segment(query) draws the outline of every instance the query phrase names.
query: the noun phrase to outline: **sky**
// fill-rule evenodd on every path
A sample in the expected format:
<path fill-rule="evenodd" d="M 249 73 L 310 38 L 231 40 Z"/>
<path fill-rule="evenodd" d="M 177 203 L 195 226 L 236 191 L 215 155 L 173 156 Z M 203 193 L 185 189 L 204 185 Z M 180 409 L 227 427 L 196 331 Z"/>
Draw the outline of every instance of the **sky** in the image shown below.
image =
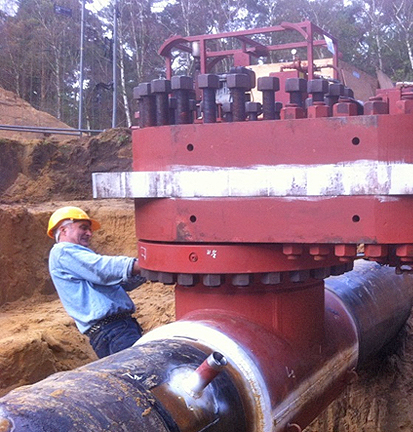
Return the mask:
<path fill-rule="evenodd" d="M 10 15 L 14 15 L 17 9 L 16 1 L 14 0 L 0 0 L 0 9 Z M 87 9 L 88 9 L 95 12 L 110 4 L 113 0 L 93 0 L 92 4 L 87 4 Z M 58 6 L 59 4 L 59 0 L 57 0 L 55 2 Z"/>
<path fill-rule="evenodd" d="M 0 0 L 0 9 L 6 12 L 8 14 L 13 16 L 17 8 L 15 0 Z M 87 9 L 93 11 L 91 12 L 96 12 L 105 7 L 111 4 L 114 0 L 93 0 L 92 3 L 86 5 Z M 158 12 L 164 8 L 166 3 L 172 0 L 159 0 L 154 2 L 154 12 Z M 59 6 L 59 0 L 56 0 L 55 3 Z"/>

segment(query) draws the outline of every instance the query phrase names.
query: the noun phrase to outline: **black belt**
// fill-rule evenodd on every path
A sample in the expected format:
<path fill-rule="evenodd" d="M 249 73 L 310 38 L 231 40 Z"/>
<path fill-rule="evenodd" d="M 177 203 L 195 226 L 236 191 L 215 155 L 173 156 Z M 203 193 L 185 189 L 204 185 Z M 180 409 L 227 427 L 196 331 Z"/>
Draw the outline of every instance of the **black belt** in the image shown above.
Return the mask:
<path fill-rule="evenodd" d="M 99 321 L 88 329 L 84 334 L 90 337 L 93 334 L 99 330 L 104 326 L 112 322 L 132 317 L 131 316 L 131 312 L 127 312 L 123 313 L 120 313 L 109 316 Z"/>

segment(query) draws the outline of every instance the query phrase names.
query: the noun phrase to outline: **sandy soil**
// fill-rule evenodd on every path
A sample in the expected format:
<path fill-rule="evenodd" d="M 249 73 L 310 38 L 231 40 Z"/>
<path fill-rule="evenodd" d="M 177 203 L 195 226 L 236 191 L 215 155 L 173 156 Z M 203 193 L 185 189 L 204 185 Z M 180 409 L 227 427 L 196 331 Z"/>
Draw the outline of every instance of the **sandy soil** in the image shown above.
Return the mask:
<path fill-rule="evenodd" d="M 73 321 L 65 312 L 59 300 L 54 295 L 44 296 L 38 296 L 4 304 L 0 309 L 0 396 L 19 386 L 36 382 L 57 371 L 69 370 L 97 359 L 88 342 L 88 338 L 79 333 Z M 136 305 L 137 309 L 135 316 L 141 324 L 145 332 L 174 320 L 173 286 L 148 282 L 131 293 L 131 297 Z"/>

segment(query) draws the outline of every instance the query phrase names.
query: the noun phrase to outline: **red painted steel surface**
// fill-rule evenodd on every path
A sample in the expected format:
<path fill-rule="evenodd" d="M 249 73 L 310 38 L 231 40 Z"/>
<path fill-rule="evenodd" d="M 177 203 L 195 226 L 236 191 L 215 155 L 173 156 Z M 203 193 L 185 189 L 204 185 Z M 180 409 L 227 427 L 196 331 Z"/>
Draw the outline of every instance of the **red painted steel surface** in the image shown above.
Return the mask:
<path fill-rule="evenodd" d="M 181 319 L 190 312 L 215 309 L 225 311 L 235 316 L 242 317 L 253 323 L 258 324 L 267 330 L 282 335 L 294 346 L 305 349 L 312 345 L 322 344 L 324 336 L 324 281 L 312 281 L 304 284 L 284 283 L 279 288 L 255 284 L 251 287 L 238 288 L 229 284 L 216 288 L 207 288 L 200 284 L 191 288 L 177 287 L 175 292 L 176 304 L 176 319 Z"/>
<path fill-rule="evenodd" d="M 334 256 L 333 251 L 321 261 L 315 260 L 313 256 L 309 254 L 308 247 L 304 248 L 303 253 L 298 256 L 287 255 L 283 250 L 283 246 L 275 244 L 268 245 L 264 244 L 260 245 L 238 243 L 231 245 L 209 244 L 202 245 L 196 244 L 180 244 L 152 243 L 140 241 L 138 247 L 140 266 L 145 269 L 155 271 L 161 269 L 165 272 L 178 273 L 204 274 L 245 273 L 262 273 L 311 269 L 342 264 L 338 257 Z"/>
<path fill-rule="evenodd" d="M 133 170 L 138 171 L 148 171 L 167 170 L 173 165 L 231 167 L 247 167 L 257 165 L 295 164 L 299 165 L 330 164 L 360 160 L 395 161 L 413 162 L 413 115 L 402 114 L 398 115 L 381 115 L 289 120 L 183 125 L 165 126 L 137 129 L 133 130 L 133 149 L 134 159 Z"/>
<path fill-rule="evenodd" d="M 318 293 L 313 301 L 303 291 L 304 295 L 301 300 L 292 292 L 290 307 L 281 317 L 286 320 L 284 328 L 281 321 L 279 328 L 268 331 L 268 325 L 262 326 L 252 319 L 245 319 L 242 313 L 237 315 L 236 306 L 233 314 L 218 308 L 219 306 L 191 312 L 182 317 L 186 321 L 194 321 L 219 330 L 228 336 L 242 347 L 246 348 L 262 374 L 271 399 L 271 413 L 274 420 L 273 431 L 285 430 L 285 413 L 289 422 L 293 422 L 305 427 L 342 392 L 354 376 L 351 372 L 356 365 L 357 359 L 357 330 L 351 317 L 338 299 L 329 293 L 326 294 L 325 313 L 319 310 L 319 306 L 313 302 L 320 301 Z M 269 309 L 265 301 L 260 301 L 260 307 Z M 249 300 L 244 299 L 244 310 L 248 308 Z M 231 305 L 233 297 L 226 302 L 226 308 Z M 293 319 L 301 320 L 295 327 Z M 301 332 L 307 333 L 309 339 L 305 339 Z M 294 296 L 298 301 L 294 309 Z M 282 311 L 281 302 L 277 310 Z M 208 302 L 208 307 L 214 302 Z"/>
<path fill-rule="evenodd" d="M 413 206 L 413 197 L 376 197 L 358 196 L 354 197 L 309 198 L 248 198 L 136 200 L 136 229 L 138 238 L 146 241 L 218 243 L 222 242 L 259 243 L 380 243 L 413 243 L 413 226 L 412 222 Z"/>

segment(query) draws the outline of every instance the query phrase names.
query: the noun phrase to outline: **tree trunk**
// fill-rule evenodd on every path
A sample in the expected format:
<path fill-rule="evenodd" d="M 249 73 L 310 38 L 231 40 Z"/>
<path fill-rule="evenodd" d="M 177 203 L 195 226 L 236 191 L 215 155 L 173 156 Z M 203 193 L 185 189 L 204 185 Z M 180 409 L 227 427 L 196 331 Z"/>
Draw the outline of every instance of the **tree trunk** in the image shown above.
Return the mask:
<path fill-rule="evenodd" d="M 123 38 L 122 26 L 119 26 L 119 43 L 120 51 L 119 60 L 121 84 L 121 88 L 124 108 L 127 127 L 129 127 L 132 125 L 131 121 L 131 117 L 129 107 L 126 88 L 125 71 L 124 61 Z"/>

